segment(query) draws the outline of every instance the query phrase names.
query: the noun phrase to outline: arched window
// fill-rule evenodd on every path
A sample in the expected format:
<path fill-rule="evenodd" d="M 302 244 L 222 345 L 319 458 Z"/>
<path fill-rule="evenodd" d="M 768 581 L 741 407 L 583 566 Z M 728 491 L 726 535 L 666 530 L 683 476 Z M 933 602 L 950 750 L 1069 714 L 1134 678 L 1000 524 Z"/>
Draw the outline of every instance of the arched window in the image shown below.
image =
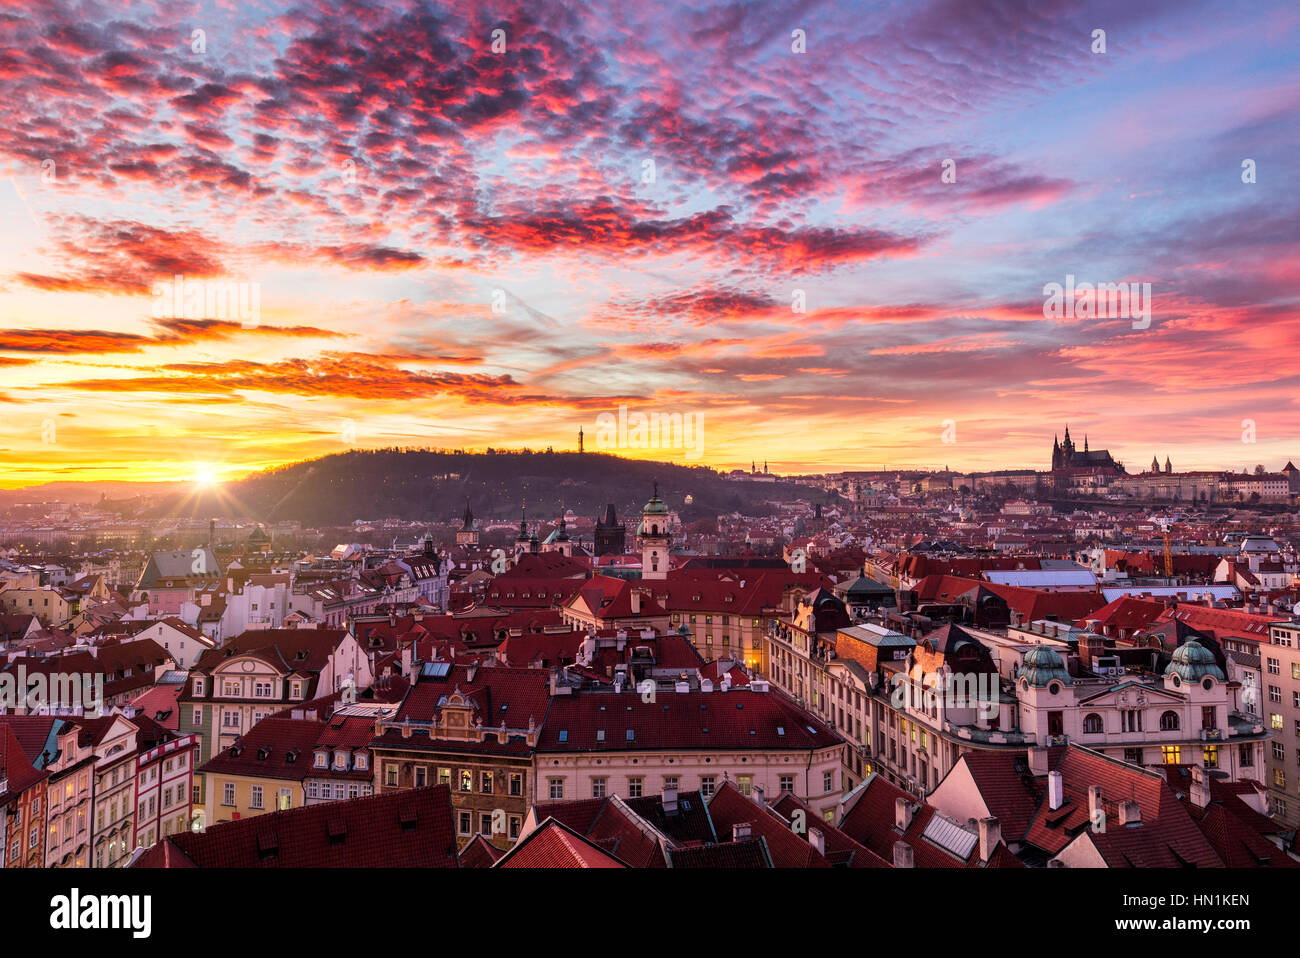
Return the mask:
<path fill-rule="evenodd" d="M 1166 711 L 1161 715 L 1160 722 L 1160 729 L 1163 731 L 1173 731 L 1179 729 L 1179 718 L 1176 712 L 1172 711 Z"/>
<path fill-rule="evenodd" d="M 1085 716 L 1083 723 L 1083 731 L 1086 733 L 1099 734 L 1104 731 L 1103 719 L 1098 713 L 1091 713 Z"/>

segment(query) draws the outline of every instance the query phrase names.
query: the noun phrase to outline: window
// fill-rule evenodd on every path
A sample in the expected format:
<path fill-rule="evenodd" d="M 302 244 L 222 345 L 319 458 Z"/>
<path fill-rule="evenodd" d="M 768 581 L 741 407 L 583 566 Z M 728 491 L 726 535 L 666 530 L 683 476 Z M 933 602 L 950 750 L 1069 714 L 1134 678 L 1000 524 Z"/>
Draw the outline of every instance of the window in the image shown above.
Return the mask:
<path fill-rule="evenodd" d="M 701 782 L 700 789 L 702 796 L 707 797 L 713 795 L 716 789 L 716 780 L 715 776 L 701 776 Z"/>
<path fill-rule="evenodd" d="M 1269 701 L 1272 703 L 1280 703 L 1282 700 L 1282 696 L 1280 687 L 1271 685 L 1269 687 Z"/>
<path fill-rule="evenodd" d="M 450 785 L 452 778 L 452 770 L 449 768 L 438 768 L 438 783 L 443 784 Z"/>
<path fill-rule="evenodd" d="M 779 787 L 781 792 L 788 792 L 793 793 L 794 789 L 794 775 L 783 775 L 779 777 Z"/>
<path fill-rule="evenodd" d="M 1049 736 L 1060 736 L 1064 734 L 1063 721 L 1063 712 L 1054 710 L 1048 712 L 1047 732 Z"/>
<path fill-rule="evenodd" d="M 314 764 L 316 768 L 323 769 L 327 767 L 328 759 L 327 753 L 323 751 L 318 751 L 315 755 L 315 762 Z"/>
<path fill-rule="evenodd" d="M 492 794 L 494 790 L 493 773 L 490 771 L 482 771 L 480 774 L 480 791 L 485 794 Z"/>
<path fill-rule="evenodd" d="M 678 776 L 665 776 L 664 781 L 664 789 L 667 790 L 671 789 L 675 791 L 678 787 Z"/>
<path fill-rule="evenodd" d="M 642 797 L 643 787 L 643 779 L 640 777 L 633 777 L 628 779 L 628 793 L 630 798 L 638 798 Z"/>
<path fill-rule="evenodd" d="M 823 792 L 831 792 L 833 788 L 833 773 L 829 771 L 823 773 Z"/>
<path fill-rule="evenodd" d="M 1104 730 L 1103 719 L 1098 713 L 1090 713 L 1084 717 L 1083 728 L 1084 733 L 1091 734 L 1101 734 Z"/>
<path fill-rule="evenodd" d="M 1276 675 L 1280 674 L 1280 662 L 1277 658 L 1267 658 L 1267 670 L 1269 675 Z"/>
<path fill-rule="evenodd" d="M 459 814 L 458 830 L 461 835 L 466 836 L 471 833 L 472 823 L 472 817 L 470 812 L 462 810 Z"/>
<path fill-rule="evenodd" d="M 480 833 L 484 836 L 491 836 L 492 832 L 492 815 L 489 813 L 482 813 L 480 816 Z"/>
<path fill-rule="evenodd" d="M 387 763 L 385 770 L 385 781 L 388 786 L 398 786 L 398 766 L 394 763 Z"/>
<path fill-rule="evenodd" d="M 366 770 L 368 765 L 368 759 L 366 754 L 360 752 L 355 755 L 355 766 L 357 770 Z"/>
<path fill-rule="evenodd" d="M 1253 767 L 1254 763 L 1253 759 L 1254 755 L 1253 745 L 1247 744 L 1243 744 L 1239 746 L 1239 766 L 1244 767 Z"/>
<path fill-rule="evenodd" d="M 1216 728 L 1216 711 L 1214 706 L 1203 706 L 1201 711 L 1202 713 L 1202 728 L 1209 730 Z"/>
<path fill-rule="evenodd" d="M 203 707 L 194 707 L 192 711 L 192 725 L 197 726 L 201 726 L 203 723 Z"/>
<path fill-rule="evenodd" d="M 263 809 L 263 787 L 258 785 L 252 785 L 250 791 L 250 808 Z"/>
<path fill-rule="evenodd" d="M 1180 747 L 1176 745 L 1170 746 L 1162 746 L 1162 753 L 1165 764 L 1181 764 L 1181 751 Z"/>
<path fill-rule="evenodd" d="M 606 778 L 592 778 L 592 798 L 602 798 L 606 797 Z"/>
<path fill-rule="evenodd" d="M 415 787 L 425 787 L 427 783 L 427 768 L 423 766 L 417 766 L 414 771 Z"/>
<path fill-rule="evenodd" d="M 1286 774 L 1284 770 L 1280 769 L 1275 769 L 1273 774 L 1274 780 L 1274 784 L 1276 787 L 1283 788 L 1286 786 Z"/>
<path fill-rule="evenodd" d="M 1284 760 L 1285 754 L 1285 747 L 1280 743 L 1275 740 L 1272 744 L 1272 748 L 1273 758 L 1276 760 Z M 1299 761 L 1300 759 L 1300 749 L 1297 749 L 1297 755 Z"/>
<path fill-rule="evenodd" d="M 521 819 L 517 816 L 510 816 L 509 823 L 509 837 L 513 840 L 519 837 L 521 826 Z"/>
<path fill-rule="evenodd" d="M 1179 729 L 1179 717 L 1175 711 L 1166 711 L 1162 713 L 1160 720 L 1160 731 L 1175 731 Z"/>
<path fill-rule="evenodd" d="M 223 805 L 228 806 L 235 806 L 235 785 L 232 783 L 225 783 L 223 787 Z"/>
<path fill-rule="evenodd" d="M 1214 769 L 1218 767 L 1218 747 L 1214 745 L 1206 745 L 1203 750 L 1203 763 L 1205 768 L 1210 769 Z"/>
<path fill-rule="evenodd" d="M 564 797 L 564 784 L 563 779 L 554 778 L 549 780 L 549 793 L 551 800 L 562 800 Z"/>
<path fill-rule="evenodd" d="M 473 776 L 471 770 L 466 769 L 460 771 L 460 792 L 472 792 Z"/>

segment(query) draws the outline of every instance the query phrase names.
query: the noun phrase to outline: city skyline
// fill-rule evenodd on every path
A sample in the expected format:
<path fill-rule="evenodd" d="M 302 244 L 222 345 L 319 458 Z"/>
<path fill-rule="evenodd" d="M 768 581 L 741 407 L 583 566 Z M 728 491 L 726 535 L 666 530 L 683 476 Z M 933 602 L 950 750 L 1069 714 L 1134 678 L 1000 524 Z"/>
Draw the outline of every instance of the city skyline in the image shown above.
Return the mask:
<path fill-rule="evenodd" d="M 1182 469 L 1281 467 L 1300 428 L 1293 377 L 1276 367 L 1296 335 L 1296 64 L 1290 56 L 1300 16 L 1288 6 L 1066 4 L 998 15 L 957 4 L 678 7 L 664 17 L 625 7 L 518 4 L 484 13 L 471 4 L 189 5 L 179 12 L 18 3 L 3 24 L 0 208 L 8 224 L 0 257 L 0 487 L 70 479 L 219 481 L 356 447 L 569 448 L 617 409 L 703 417 L 701 458 L 668 447 L 600 451 L 731 469 L 766 460 L 786 474 L 940 463 L 962 471 L 1047 467 L 1046 436 L 1069 424 L 1138 472 L 1154 454 Z M 1150 319 L 1047 317 L 1046 286 L 1079 283 L 1149 284 Z M 215 316 L 204 296 L 226 285 L 245 309 Z"/>

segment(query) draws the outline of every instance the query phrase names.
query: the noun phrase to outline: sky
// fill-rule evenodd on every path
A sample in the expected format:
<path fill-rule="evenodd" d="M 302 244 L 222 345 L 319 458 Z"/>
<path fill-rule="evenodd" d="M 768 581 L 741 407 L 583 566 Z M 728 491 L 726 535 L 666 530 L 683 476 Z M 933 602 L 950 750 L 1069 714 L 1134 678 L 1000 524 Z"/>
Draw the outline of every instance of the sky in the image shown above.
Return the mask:
<path fill-rule="evenodd" d="M 1300 454 L 1296 335 L 1300 328 L 1300 8 L 1293 3 L 972 2 L 643 4 L 502 0 L 498 2 L 114 3 L 7 0 L 0 24 L 0 487 L 56 480 L 219 480 L 356 447 L 575 448 L 580 427 L 588 450 L 727 468 L 760 465 L 782 473 L 889 467 L 1048 468 L 1054 433 L 1109 450 L 1133 472 L 1168 456 L 1176 469 L 1277 468 Z M 1149 318 L 1046 311 L 1049 283 L 1150 284 Z M 697 430 L 641 447 L 638 432 L 599 429 L 625 406 L 628 416 L 687 416 Z"/>

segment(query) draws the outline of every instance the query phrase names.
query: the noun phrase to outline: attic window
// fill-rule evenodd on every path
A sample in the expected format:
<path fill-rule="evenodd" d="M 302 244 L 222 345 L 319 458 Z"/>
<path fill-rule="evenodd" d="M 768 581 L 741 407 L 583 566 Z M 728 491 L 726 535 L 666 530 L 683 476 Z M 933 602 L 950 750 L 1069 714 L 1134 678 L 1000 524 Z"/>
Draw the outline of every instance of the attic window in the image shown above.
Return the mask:
<path fill-rule="evenodd" d="M 626 740 L 630 742 L 634 740 L 635 736 L 634 729 L 626 729 Z"/>
<path fill-rule="evenodd" d="M 780 737 L 785 735 L 785 730 L 783 726 L 777 726 L 777 733 Z"/>
<path fill-rule="evenodd" d="M 604 742 L 606 734 L 605 729 L 598 729 L 596 733 L 596 742 Z"/>
<path fill-rule="evenodd" d="M 560 742 L 567 742 L 568 738 L 568 729 L 563 729 L 559 731 L 558 740 Z"/>

